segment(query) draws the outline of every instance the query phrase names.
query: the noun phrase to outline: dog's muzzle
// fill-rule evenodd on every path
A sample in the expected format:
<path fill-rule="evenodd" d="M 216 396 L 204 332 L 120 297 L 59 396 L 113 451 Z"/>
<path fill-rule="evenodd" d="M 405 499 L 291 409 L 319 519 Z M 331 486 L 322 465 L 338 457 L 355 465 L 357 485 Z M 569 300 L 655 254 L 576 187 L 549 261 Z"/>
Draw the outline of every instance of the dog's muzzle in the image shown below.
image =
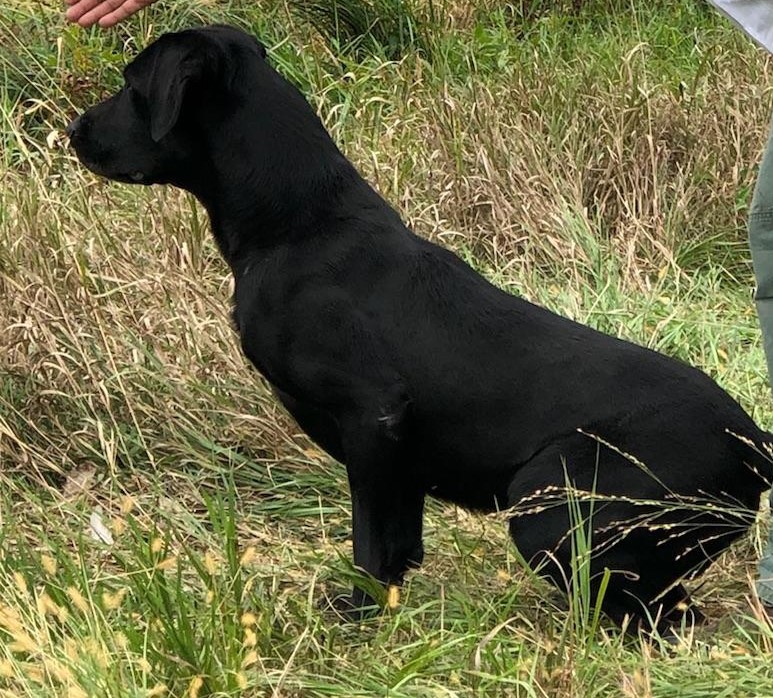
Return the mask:
<path fill-rule="evenodd" d="M 81 127 L 83 123 L 83 116 L 79 115 L 72 119 L 65 129 L 67 136 L 72 139 L 73 137 Z"/>

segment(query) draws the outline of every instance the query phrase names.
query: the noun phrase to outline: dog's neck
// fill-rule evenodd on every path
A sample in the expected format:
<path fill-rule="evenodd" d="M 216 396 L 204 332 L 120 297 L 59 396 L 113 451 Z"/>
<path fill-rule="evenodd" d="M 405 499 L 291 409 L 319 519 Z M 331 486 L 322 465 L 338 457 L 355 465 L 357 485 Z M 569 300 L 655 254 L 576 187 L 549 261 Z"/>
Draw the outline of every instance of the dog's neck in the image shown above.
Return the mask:
<path fill-rule="evenodd" d="M 383 206 L 384 202 L 330 141 L 335 152 L 319 153 L 307 148 L 298 153 L 286 153 L 284 158 L 267 166 L 259 162 L 262 155 L 253 144 L 243 144 L 231 152 L 218 152 L 205 169 L 205 175 L 198 181 L 185 183 L 184 188 L 192 192 L 204 206 L 209 216 L 214 236 L 221 253 L 235 273 L 239 264 L 287 243 L 324 234 L 335 227 L 326 225 L 326 221 L 343 214 L 338 208 L 345 197 L 350 203 L 353 198 L 361 199 L 364 207 Z"/>
<path fill-rule="evenodd" d="M 227 105 L 212 104 L 213 113 L 201 122 L 196 141 L 202 144 L 206 160 L 189 169 L 178 184 L 193 193 L 205 206 L 221 253 L 235 272 L 238 261 L 250 258 L 292 241 L 327 234 L 341 227 L 335 223 L 343 218 L 362 217 L 362 227 L 368 227 L 369 212 L 391 210 L 384 200 L 376 193 L 338 149 L 317 115 L 298 90 L 272 69 L 263 65 L 254 86 L 248 73 L 240 83 L 243 95 Z M 219 125 L 216 130 L 204 128 L 206 123 Z M 198 173 L 196 181 L 189 180 L 192 172 Z M 261 94 L 260 102 L 253 94 Z"/>

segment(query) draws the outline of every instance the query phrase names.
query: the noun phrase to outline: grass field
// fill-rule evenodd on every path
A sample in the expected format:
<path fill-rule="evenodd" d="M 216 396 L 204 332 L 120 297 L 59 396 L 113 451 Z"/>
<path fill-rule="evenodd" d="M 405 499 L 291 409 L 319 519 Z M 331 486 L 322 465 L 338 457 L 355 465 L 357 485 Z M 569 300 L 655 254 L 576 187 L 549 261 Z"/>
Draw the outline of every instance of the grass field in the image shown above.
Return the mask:
<path fill-rule="evenodd" d="M 764 425 L 773 426 L 773 412 L 754 309 L 744 221 L 773 103 L 773 61 L 699 0 L 516 2 L 453 0 L 338 2 L 307 0 L 168 0 L 112 31 L 85 31 L 65 25 L 58 1 L 0 0 L 0 644 L 0 696 L 386 696 L 661 697 L 773 696 L 773 631 L 760 617 L 751 582 L 766 520 L 692 588 L 712 621 L 672 648 L 625 638 L 577 604 L 568 612 L 517 561 L 503 522 L 434 503 L 427 508 L 424 567 L 409 577 L 399 609 L 359 626 L 343 625 L 319 603 L 350 583 L 349 503 L 343 468 L 311 446 L 242 357 L 228 320 L 230 279 L 214 248 L 203 211 L 181 191 L 107 184 L 78 167 L 62 134 L 69 117 L 120 84 L 120 69 L 134 53 L 163 31 L 222 20 L 251 29 L 265 41 L 275 64 L 304 90 L 347 155 L 419 233 L 451 247 L 500 286 L 583 322 L 692 362 L 711 374 Z"/>

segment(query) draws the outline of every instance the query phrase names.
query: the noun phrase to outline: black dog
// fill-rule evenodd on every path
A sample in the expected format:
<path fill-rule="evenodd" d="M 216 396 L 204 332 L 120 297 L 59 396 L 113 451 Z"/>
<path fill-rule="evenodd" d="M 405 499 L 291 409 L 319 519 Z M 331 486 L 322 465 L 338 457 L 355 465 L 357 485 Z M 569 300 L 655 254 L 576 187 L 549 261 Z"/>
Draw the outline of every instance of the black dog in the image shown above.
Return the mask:
<path fill-rule="evenodd" d="M 400 584 L 407 569 L 422 562 L 422 511 L 427 493 L 481 512 L 514 508 L 509 530 L 521 554 L 559 587 L 572 582 L 573 529 L 592 535 L 591 588 L 597 592 L 610 571 L 603 607 L 614 620 L 667 624 L 679 621 L 691 602 L 680 580 L 703 569 L 748 527 L 773 471 L 764 449 L 771 436 L 758 428 L 736 402 L 703 373 L 670 358 L 592 330 L 498 290 L 450 252 L 415 236 L 339 151 L 302 95 L 267 63 L 264 46 L 240 30 L 217 26 L 164 35 L 126 67 L 124 89 L 74 120 L 67 129 L 79 158 L 91 171 L 114 180 L 146 184 L 169 183 L 192 192 L 207 208 L 217 242 L 235 277 L 234 317 L 245 354 L 270 382 L 282 403 L 314 441 L 346 466 L 351 490 L 355 564 L 385 584 Z M 349 602 L 355 609 L 373 600 L 357 588 Z"/>

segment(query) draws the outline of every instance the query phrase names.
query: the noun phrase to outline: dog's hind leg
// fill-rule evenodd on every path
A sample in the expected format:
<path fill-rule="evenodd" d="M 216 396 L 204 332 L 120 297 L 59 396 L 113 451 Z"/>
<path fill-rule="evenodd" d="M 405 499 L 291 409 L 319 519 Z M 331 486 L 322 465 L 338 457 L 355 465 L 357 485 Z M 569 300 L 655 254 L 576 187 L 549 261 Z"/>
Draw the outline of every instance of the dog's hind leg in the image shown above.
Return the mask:
<path fill-rule="evenodd" d="M 701 625 L 706 621 L 705 616 L 692 600 L 687 590 L 680 583 L 674 585 L 667 591 L 658 595 L 654 589 L 647 590 L 643 584 L 636 587 L 614 586 L 605 594 L 603 608 L 608 617 L 617 624 L 626 628 L 630 634 L 639 631 L 650 632 L 655 629 L 662 637 L 669 637 L 682 626 Z M 647 604 L 642 602 L 641 598 L 650 596 L 652 600 Z"/>
<path fill-rule="evenodd" d="M 685 617 L 700 622 L 702 615 L 692 605 L 688 594 L 678 581 L 682 570 L 660 543 L 662 535 L 646 526 L 653 512 L 653 505 L 640 505 L 625 497 L 609 496 L 614 490 L 607 473 L 619 480 L 632 465 L 616 452 L 603 449 L 579 433 L 544 449 L 519 469 L 508 487 L 508 503 L 511 508 L 510 532 L 519 552 L 532 569 L 567 593 L 590 593 L 590 604 L 596 604 L 603 590 L 602 608 L 613 621 L 621 625 L 627 619 L 629 629 L 650 628 L 653 622 L 658 629 L 676 625 Z M 643 479 L 636 491 L 647 492 Z M 572 482 L 572 488 L 564 487 L 567 482 Z"/>

